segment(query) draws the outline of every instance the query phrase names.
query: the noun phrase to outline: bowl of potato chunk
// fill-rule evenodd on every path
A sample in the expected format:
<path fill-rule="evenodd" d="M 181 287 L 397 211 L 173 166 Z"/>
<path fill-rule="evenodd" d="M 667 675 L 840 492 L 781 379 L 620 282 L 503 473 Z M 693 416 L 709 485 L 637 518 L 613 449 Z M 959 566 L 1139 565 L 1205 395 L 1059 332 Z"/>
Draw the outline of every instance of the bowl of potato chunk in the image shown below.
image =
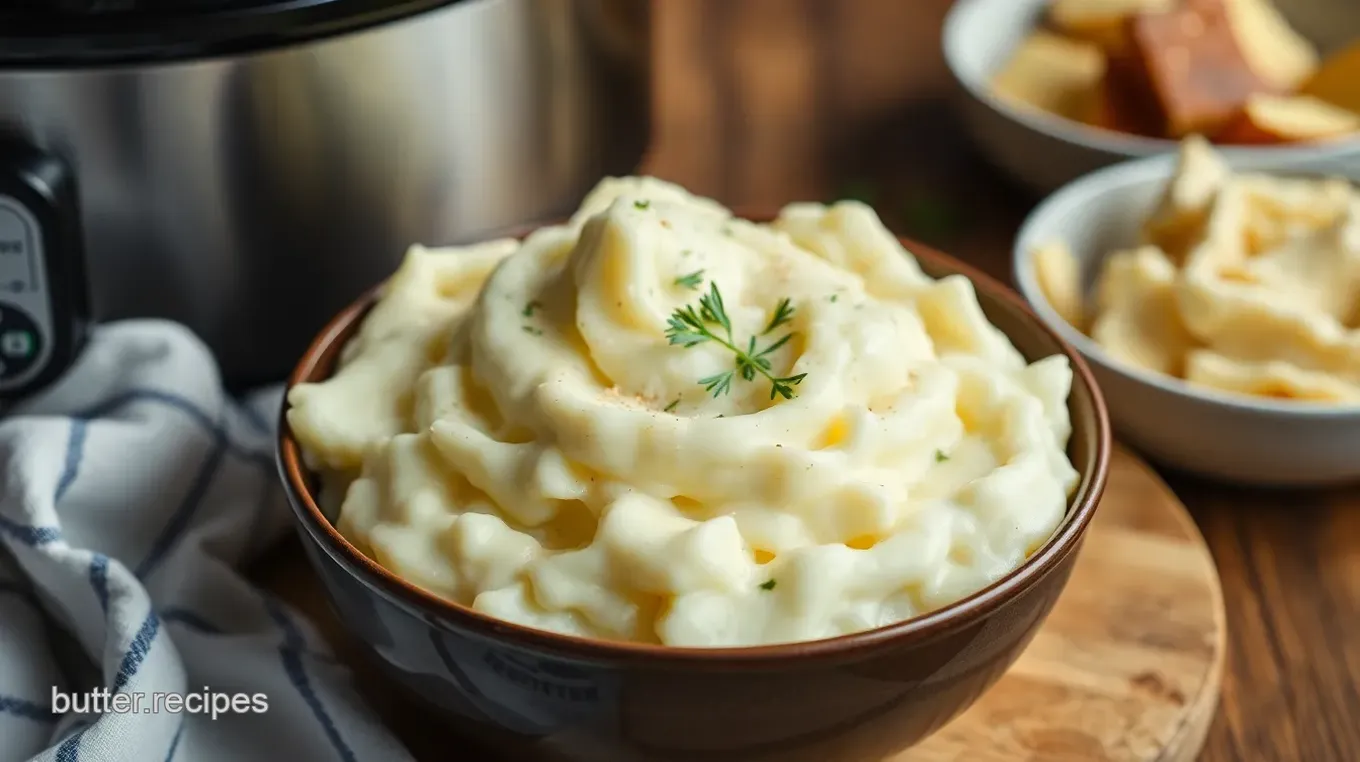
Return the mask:
<path fill-rule="evenodd" d="M 1144 158 L 1104 168 L 1065 186 L 1038 205 L 1021 228 L 1014 247 L 1014 278 L 1039 317 L 1085 356 L 1103 390 L 1117 435 L 1163 465 L 1237 483 L 1302 486 L 1360 481 L 1360 275 L 1360 167 L 1353 163 L 1287 161 L 1270 154 L 1232 155 L 1193 135 L 1173 154 Z"/>

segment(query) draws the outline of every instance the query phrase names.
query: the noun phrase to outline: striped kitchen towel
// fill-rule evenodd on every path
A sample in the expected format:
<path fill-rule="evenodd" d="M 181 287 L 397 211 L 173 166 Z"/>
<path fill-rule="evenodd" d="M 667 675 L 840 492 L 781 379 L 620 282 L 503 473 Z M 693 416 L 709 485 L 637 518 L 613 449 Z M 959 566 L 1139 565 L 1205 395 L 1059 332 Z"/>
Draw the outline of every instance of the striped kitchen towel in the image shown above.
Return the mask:
<path fill-rule="evenodd" d="M 238 403 L 223 394 L 212 355 L 184 328 L 164 321 L 128 321 L 99 328 L 72 372 L 48 390 L 5 411 L 0 421 L 0 762 L 35 760 L 110 762 L 179 762 L 408 760 L 409 756 L 353 692 L 348 671 L 336 663 L 314 629 L 286 606 L 251 585 L 239 571 L 265 547 L 291 530 L 273 459 L 272 429 L 281 391 L 273 388 Z"/>

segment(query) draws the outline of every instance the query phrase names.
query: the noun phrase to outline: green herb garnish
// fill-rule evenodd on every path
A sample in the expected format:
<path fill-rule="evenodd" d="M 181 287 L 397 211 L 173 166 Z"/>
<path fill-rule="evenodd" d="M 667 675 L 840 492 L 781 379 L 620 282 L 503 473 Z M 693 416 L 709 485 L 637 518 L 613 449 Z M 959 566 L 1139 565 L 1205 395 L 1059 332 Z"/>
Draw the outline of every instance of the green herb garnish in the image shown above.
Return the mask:
<path fill-rule="evenodd" d="M 767 335 L 776 328 L 790 321 L 794 312 L 790 299 L 784 298 L 778 304 L 775 311 L 772 316 L 770 321 L 762 332 L 762 335 Z M 780 342 L 787 341 L 787 337 Z"/>
<path fill-rule="evenodd" d="M 777 582 L 776 580 L 772 578 L 763 583 L 759 585 L 760 589 L 767 591 L 773 590 L 776 586 Z"/>
<path fill-rule="evenodd" d="M 675 285 L 687 288 L 691 290 L 695 290 L 700 286 L 703 281 L 703 270 L 698 270 L 691 273 L 677 277 L 674 281 Z"/>
<path fill-rule="evenodd" d="M 640 210 L 644 210 L 648 209 L 650 205 L 650 201 L 646 200 L 634 200 L 634 207 Z"/>
<path fill-rule="evenodd" d="M 708 392 L 717 397 L 729 392 L 736 373 L 747 381 L 753 381 L 758 373 L 771 382 L 770 400 L 778 395 L 790 400 L 794 395 L 793 388 L 805 378 L 806 373 L 785 377 L 777 377 L 770 372 L 772 365 L 768 357 L 790 340 L 794 333 L 788 333 L 762 349 L 757 348 L 757 335 L 750 336 L 745 349 L 739 348 L 733 335 L 731 321 L 725 310 L 721 294 L 716 283 L 710 283 L 710 291 L 700 298 L 698 306 L 690 305 L 677 309 L 669 319 L 666 334 L 670 344 L 688 348 L 708 342 L 714 342 L 729 349 L 735 356 L 734 369 L 697 380 Z M 766 335 L 790 321 L 795 310 L 788 298 L 781 300 L 761 336 Z M 721 335 L 710 328 L 719 327 Z"/>
<path fill-rule="evenodd" d="M 681 399 L 677 398 L 671 402 L 666 406 L 663 409 L 664 412 L 671 412 L 676 409 Z"/>
<path fill-rule="evenodd" d="M 539 329 L 531 326 L 526 325 L 522 327 L 523 331 L 532 335 L 538 336 L 542 336 L 543 332 Z"/>
<path fill-rule="evenodd" d="M 537 301 L 530 301 L 525 306 L 522 312 L 523 317 L 532 317 L 535 311 L 543 305 Z"/>
<path fill-rule="evenodd" d="M 950 459 L 949 455 L 948 455 L 938 448 L 935 452 L 935 462 L 944 462 Z"/>
<path fill-rule="evenodd" d="M 838 294 L 834 294 L 830 295 L 829 300 L 832 303 L 836 303 L 838 300 Z"/>

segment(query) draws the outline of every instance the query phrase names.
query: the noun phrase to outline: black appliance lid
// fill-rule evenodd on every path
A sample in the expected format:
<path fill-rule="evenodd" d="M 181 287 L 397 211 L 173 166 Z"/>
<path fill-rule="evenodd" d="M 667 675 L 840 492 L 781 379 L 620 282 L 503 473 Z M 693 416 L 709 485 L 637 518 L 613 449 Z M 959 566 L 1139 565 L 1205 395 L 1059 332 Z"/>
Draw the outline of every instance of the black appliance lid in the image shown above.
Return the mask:
<path fill-rule="evenodd" d="M 46 69 L 161 62 L 241 54 L 357 31 L 447 5 L 460 0 L 8 0 L 0 3 L 0 68 Z"/>

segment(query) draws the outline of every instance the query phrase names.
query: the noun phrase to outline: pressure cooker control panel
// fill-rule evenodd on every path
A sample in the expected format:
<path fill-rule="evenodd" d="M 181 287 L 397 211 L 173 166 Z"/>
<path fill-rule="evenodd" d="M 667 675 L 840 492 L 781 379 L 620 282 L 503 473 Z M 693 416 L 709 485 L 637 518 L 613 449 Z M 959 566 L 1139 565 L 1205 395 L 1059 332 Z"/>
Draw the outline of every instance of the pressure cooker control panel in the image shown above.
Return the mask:
<path fill-rule="evenodd" d="M 42 233 L 33 214 L 14 197 L 0 196 L 0 390 L 21 386 L 42 367 L 51 353 L 52 316 L 46 288 Z"/>
<path fill-rule="evenodd" d="M 83 345 L 90 323 L 83 257 L 83 242 L 74 178 L 64 162 L 29 145 L 0 139 L 0 399 L 10 399 L 27 394 L 55 380 L 73 363 Z"/>

